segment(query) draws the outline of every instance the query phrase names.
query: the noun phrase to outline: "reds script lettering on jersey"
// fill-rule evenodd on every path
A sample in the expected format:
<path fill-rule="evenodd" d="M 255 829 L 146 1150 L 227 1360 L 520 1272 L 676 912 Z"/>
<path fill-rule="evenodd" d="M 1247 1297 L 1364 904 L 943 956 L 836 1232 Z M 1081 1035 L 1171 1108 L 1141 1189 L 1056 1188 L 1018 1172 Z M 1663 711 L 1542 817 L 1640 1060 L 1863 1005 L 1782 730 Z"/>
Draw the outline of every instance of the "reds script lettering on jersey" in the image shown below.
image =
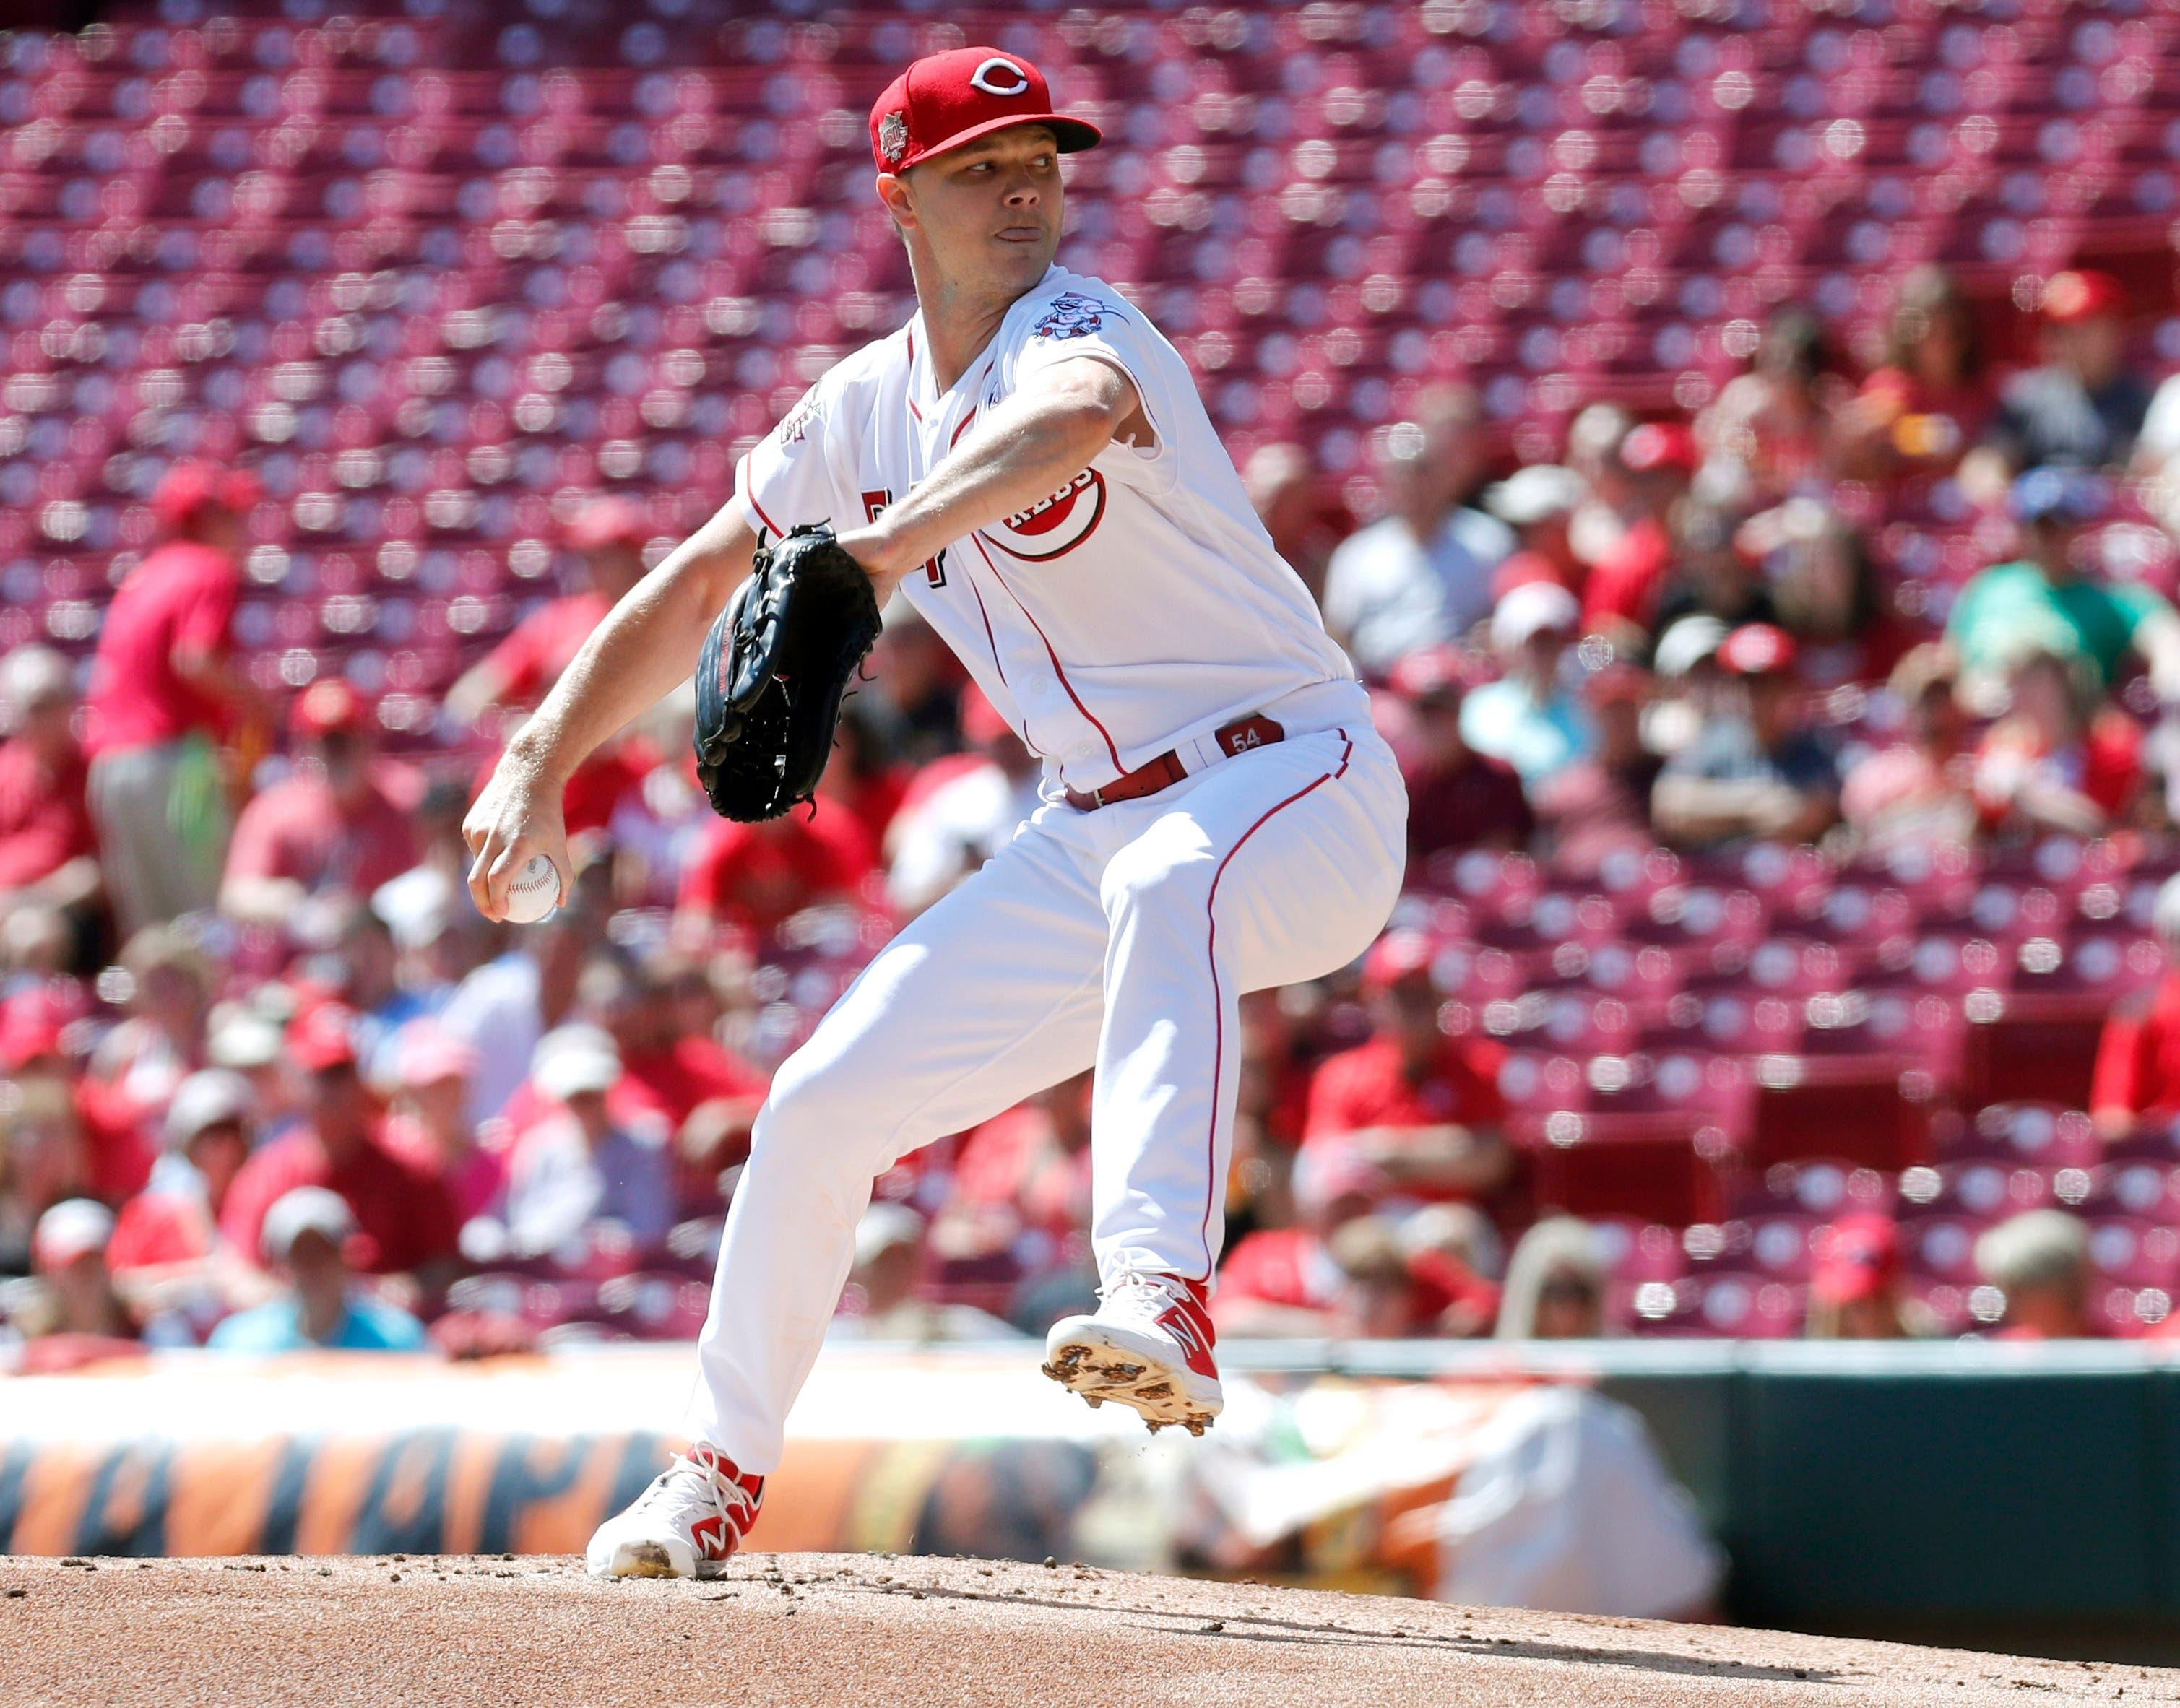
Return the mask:
<path fill-rule="evenodd" d="M 961 658 L 993 704 L 1066 786 L 1088 790 L 1307 685 L 1352 680 L 1352 667 L 1327 634 L 1305 589 L 1262 530 L 1178 353 L 1111 287 L 1054 266 L 1041 285 L 1015 302 L 989 346 L 950 390 L 939 393 L 918 320 L 838 363 L 740 464 L 737 490 L 751 524 L 773 536 L 804 521 L 856 526 L 913 488 L 978 420 L 1042 365 L 1087 354 L 1112 364 L 1133 382 L 1157 442 L 1147 451 L 1113 443 L 1061 490 L 955 546 L 902 584 L 907 597 Z"/>
<path fill-rule="evenodd" d="M 1172 1349 L 1186 1364 L 1127 1401 L 1148 1419 L 1203 1422 L 1217 1410 L 1211 1319 L 1201 1313 L 1219 1250 L 1238 1080 L 1238 1001 L 1243 991 L 1325 975 L 1364 952 L 1397 896 L 1404 852 L 1405 793 L 1354 673 L 1256 518 L 1177 353 L 1109 286 L 1056 267 L 1011 306 L 990 343 L 950 389 L 939 388 L 919 319 L 841 361 L 740 464 L 737 502 L 765 536 L 820 519 L 852 529 L 902 500 L 986 416 L 1055 363 L 1095 360 L 1131 380 L 1152 437 L 1142 445 L 1111 443 L 1057 490 L 950 546 L 900 585 L 1045 766 L 1043 803 L 994 858 L 889 942 L 774 1079 L 731 1204 L 686 1431 L 755 1475 L 778 1466 L 787 1411 L 812 1367 L 851 1265 L 855 1229 L 877 1177 L 902 1155 L 988 1119 L 1050 1085 L 1093 1067 L 1092 1244 L 1109 1299 L 1131 1301 L 1112 1333 Z M 1157 791 L 1082 807 L 1072 803 L 1161 758 Z M 1071 1353 L 1047 1370 L 1081 1392 L 1098 1372 Z"/>

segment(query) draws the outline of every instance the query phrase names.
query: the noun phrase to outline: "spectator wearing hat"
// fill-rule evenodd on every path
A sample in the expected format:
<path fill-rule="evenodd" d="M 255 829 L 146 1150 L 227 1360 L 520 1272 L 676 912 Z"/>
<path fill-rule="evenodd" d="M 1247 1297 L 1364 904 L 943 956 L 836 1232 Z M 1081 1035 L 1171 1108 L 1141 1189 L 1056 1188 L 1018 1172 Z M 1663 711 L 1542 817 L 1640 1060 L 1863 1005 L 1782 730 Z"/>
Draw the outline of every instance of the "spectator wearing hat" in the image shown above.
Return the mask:
<path fill-rule="evenodd" d="M 640 1130 L 614 1119 L 610 1097 L 624 1075 L 622 1064 L 609 1037 L 591 1027 L 568 1027 L 542 1041 L 532 1075 L 538 1091 L 559 1107 L 558 1112 L 520 1139 L 511 1157 L 506 1203 L 509 1234 L 515 1250 L 526 1255 L 550 1254 L 566 1246 L 603 1222 L 617 1224 L 640 1250 L 658 1249 L 674 1218 L 672 1164 L 661 1129 Z"/>
<path fill-rule="evenodd" d="M 1963 470 L 1972 489 L 1994 493 L 2003 479 L 2018 471 L 2048 466 L 2088 471 L 2117 471 L 2126 467 L 2151 402 L 2149 385 L 2126 357 L 2128 294 L 2117 279 L 2099 271 L 2072 270 L 2057 274 L 2045 284 L 2041 305 L 2045 363 L 2011 378 L 2001 389 L 2000 408 L 1980 449 L 1978 469 Z"/>
<path fill-rule="evenodd" d="M 1862 850 L 1880 856 L 1896 849 L 1964 843 L 1973 838 L 1979 819 L 1972 790 L 1974 761 L 1967 741 L 1967 721 L 1957 698 L 1959 669 L 1949 646 L 1927 641 L 1904 656 L 1890 677 L 1887 693 L 1900 717 L 1901 738 L 1849 768 L 1841 788 L 1841 811 Z"/>
<path fill-rule="evenodd" d="M 138 1290 L 184 1293 L 217 1284 L 209 1261 L 218 1249 L 217 1224 L 233 1184 L 249 1156 L 254 1131 L 255 1092 L 249 1081 L 230 1069 L 206 1068 L 190 1075 L 175 1090 L 162 1124 L 165 1147 L 145 1189 L 123 1205 L 108 1254 L 109 1266 Z"/>
<path fill-rule="evenodd" d="M 290 722 L 298 751 L 293 774 L 256 794 L 240 815 L 228 853 L 219 898 L 223 912 L 245 923 L 275 925 L 289 920 L 305 899 L 330 894 L 366 897 L 416 863 L 416 812 L 422 794 L 421 779 L 411 770 L 381 758 L 368 706 L 356 689 L 341 677 L 327 677 L 312 683 L 293 702 Z"/>
<path fill-rule="evenodd" d="M 2003 1311 L 1996 1338 L 2011 1340 L 2072 1339 L 2098 1337 L 2100 1331 L 2089 1312 L 2091 1274 L 2088 1229 L 2079 1219 L 2060 1209 L 2042 1209 L 2020 1214 L 1985 1232 L 1974 1244 L 1974 1263 L 1985 1284 L 1999 1292 Z"/>
<path fill-rule="evenodd" d="M 1467 656 L 1451 646 L 1436 646 L 1408 654 L 1394 668 L 1390 689 L 1410 709 L 1409 728 L 1396 744 L 1409 797 L 1407 830 L 1410 859 L 1416 861 L 1473 849 L 1514 849 L 1526 846 L 1535 822 L 1518 774 L 1506 761 L 1474 751 L 1462 737 L 1462 703 L 1473 668 Z"/>
<path fill-rule="evenodd" d="M 1363 961 L 1362 982 L 1374 1034 L 1368 1041 L 1327 1058 L 1318 1068 L 1310 1086 L 1302 1148 L 1305 1158 L 1330 1152 L 1379 1174 L 1385 1199 L 1425 1202 L 1487 1200 L 1509 1181 L 1515 1159 L 1501 1129 L 1506 1109 L 1496 1084 L 1502 1052 L 1487 1041 L 1447 1035 L 1440 1026 L 1440 997 L 1432 977 L 1432 943 L 1418 933 L 1396 931 L 1380 939 Z"/>
<path fill-rule="evenodd" d="M 1812 1238 L 1813 1256 L 1804 1334 L 1814 1340 L 1878 1340 L 1925 1337 L 1934 1331 L 1928 1310 L 1907 1292 L 1898 1227 L 1890 1217 L 1872 1213 L 1852 1213 L 1820 1229 Z"/>
<path fill-rule="evenodd" d="M 106 1257 L 114 1228 L 114 1216 L 107 1206 L 86 1198 L 72 1198 L 53 1205 L 39 1217 L 32 1244 L 32 1268 L 41 1285 L 26 1309 L 14 1315 L 15 1325 L 26 1339 L 71 1340 L 85 1354 L 118 1342 L 117 1351 L 140 1339 L 140 1327 L 114 1285 Z"/>
<path fill-rule="evenodd" d="M 1521 1238 L 1509 1260 L 1495 1336 L 1500 1340 L 1599 1339 L 1607 1332 L 1605 1316 L 1607 1266 L 1594 1230 L 1586 1222 L 1571 1216 L 1555 1216 L 1536 1223 Z"/>
<path fill-rule="evenodd" d="M 1731 632 L 1719 648 L 1719 666 L 1742 688 L 1740 703 L 1714 716 L 1690 745 L 1665 761 L 1653 792 L 1652 818 L 1662 838 L 1678 847 L 1713 849 L 1749 839 L 1801 843 L 1814 841 L 1837 818 L 1838 777 L 1831 754 L 1801 722 L 1803 689 L 1795 672 L 1797 649 L 1792 638 L 1771 624 L 1747 624 Z"/>
<path fill-rule="evenodd" d="M 1280 556 L 1294 569 L 1317 604 L 1323 605 L 1329 560 L 1341 537 L 1332 519 L 1335 507 L 1324 494 L 1323 480 L 1309 452 L 1296 443 L 1280 442 L 1258 447 L 1241 470 L 1245 492 Z"/>
<path fill-rule="evenodd" d="M 1665 422 L 1635 426 L 1621 440 L 1616 454 L 1620 531 L 1594 557 L 1583 589 L 1581 618 L 1585 631 L 1605 634 L 1632 651 L 1637 640 L 1654 632 L 1665 581 L 1674 557 L 1669 519 L 1688 491 L 1700 463 L 1696 436 L 1685 423 Z"/>
<path fill-rule="evenodd" d="M 2092 685 L 2094 673 L 2078 656 L 2064 650 L 2031 645 L 2009 663 L 2004 674 L 2007 711 L 1986 732 L 1975 758 L 1973 789 L 1985 828 L 1996 835 L 2051 832 L 2084 837 L 2097 836 L 2126 817 L 2143 783 L 2140 728 L 2118 709 L 2101 704 Z"/>
<path fill-rule="evenodd" d="M 579 509 L 566 528 L 565 541 L 576 567 L 571 590 L 529 612 L 487 656 L 471 667 L 447 690 L 446 712 L 458 728 L 473 728 L 487 709 L 498 706 L 520 711 L 534 708 L 572 662 L 592 633 L 645 574 L 642 552 L 651 534 L 641 509 L 625 500 L 608 497 L 592 500 Z"/>
<path fill-rule="evenodd" d="M 2127 999 L 2112 1010 L 2103 1026 L 2088 1106 L 2097 1129 L 2108 1140 L 2125 1138 L 2146 1122 L 2168 1122 L 2180 1116 L 2180 876 L 2167 878 L 2156 892 L 2152 924 L 2166 958 L 2166 970 L 2153 989 Z"/>
<path fill-rule="evenodd" d="M 212 1331 L 207 1343 L 215 1351 L 263 1356 L 309 1350 L 412 1352 L 425 1350 L 429 1343 L 421 1325 L 410 1313 L 356 1284 L 355 1271 L 366 1245 L 350 1207 L 339 1194 L 324 1187 L 306 1185 L 289 1189 L 267 1209 L 259 1255 L 281 1287 L 276 1298 L 227 1318 Z"/>
<path fill-rule="evenodd" d="M 2062 468 L 2037 468 L 2013 481 L 2009 504 L 2023 547 L 2022 557 L 1982 570 L 1963 588 L 1947 618 L 1946 636 L 1960 657 L 1971 704 L 1991 709 L 2001 673 L 2009 662 L 2033 645 L 2074 652 L 2094 666 L 2097 689 L 2109 689 L 2130 651 L 2144 658 L 2161 700 L 2180 700 L 2180 618 L 2165 598 L 2141 583 L 2114 583 L 2083 574 L 2078 550 L 2084 527 L 2103 518 L 2108 508 L 2108 489 L 2098 477 Z"/>
<path fill-rule="evenodd" d="M 1388 513 L 1350 536 L 1333 552 L 1327 572 L 1324 603 L 1327 626 L 1367 674 L 1382 679 L 1402 655 L 1420 647 L 1459 640 L 1490 608 L 1493 570 L 1514 548 L 1514 536 L 1505 524 L 1467 503 L 1484 470 L 1481 403 L 1466 386 L 1440 388 L 1421 403 L 1417 419 L 1388 427 L 1378 439 L 1377 468 Z"/>
<path fill-rule="evenodd" d="M 1536 581 L 1511 589 L 1491 615 L 1490 638 L 1504 673 L 1500 679 L 1469 690 L 1460 711 L 1460 734 L 1473 751 L 1510 764 L 1528 789 L 1594 750 L 1597 734 L 1582 697 L 1561 679 L 1561 665 L 1577 633 L 1581 612 L 1574 596 L 1555 584 Z"/>
<path fill-rule="evenodd" d="M 1540 464 L 1524 467 L 1484 492 L 1484 508 L 1514 530 L 1517 550 L 1502 563 L 1495 582 L 1495 597 L 1523 579 L 1550 579 L 1578 590 L 1588 570 L 1573 550 L 1571 531 L 1574 517 L 1591 496 L 1586 481 L 1572 470 L 1557 464 Z"/>
<path fill-rule="evenodd" d="M 881 1202 L 869 1205 L 856 1226 L 854 1261 L 831 1334 L 837 1338 L 930 1344 L 938 1342 L 1018 1338 L 1020 1332 L 988 1313 L 965 1304 L 934 1301 L 921 1293 L 928 1268 L 926 1219 L 905 1204 Z"/>
<path fill-rule="evenodd" d="M 1390 1191 L 1387 1175 L 1359 1156 L 1336 1145 L 1319 1145 L 1296 1156 L 1293 1176 L 1294 1220 L 1287 1224 L 1255 1229 L 1230 1242 L 1223 1255 L 1210 1311 L 1220 1336 L 1298 1337 L 1324 1336 L 1330 1332 L 1331 1313 L 1344 1277 L 1329 1249 L 1329 1242 L 1351 1222 L 1370 1215 L 1375 1204 Z"/>
<path fill-rule="evenodd" d="M 215 743 L 242 724 L 270 726 L 263 697 L 248 678 L 234 649 L 231 625 L 240 593 L 245 515 L 258 499 L 257 484 L 245 474 L 187 464 L 169 470 L 154 493 L 151 506 L 166 538 L 129 572 L 105 611 L 91 678 L 87 711 L 88 796 L 110 897 L 123 934 L 214 903 L 229 828 L 226 788 Z"/>
<path fill-rule="evenodd" d="M 409 1021 L 394 1037 L 385 1055 L 395 1093 L 383 1135 L 388 1151 L 413 1168 L 435 1177 L 444 1185 L 458 1226 L 498 1210 L 506 1185 L 506 1157 L 480 1145 L 467 1114 L 470 1082 L 478 1065 L 476 1050 L 427 1018 Z"/>
<path fill-rule="evenodd" d="M 564 539 L 578 566 L 574 589 L 527 613 L 495 648 L 456 681 L 445 695 L 446 722 L 457 733 L 487 727 L 487 714 L 500 711 L 511 719 L 535 708 L 569 667 L 605 616 L 638 585 L 645 573 L 642 554 L 651 533 L 641 509 L 625 499 L 608 497 L 592 501 L 580 508 L 568 525 Z M 660 762 L 658 750 L 638 728 L 603 744 L 570 774 L 563 793 L 564 820 L 570 836 L 604 830 Z M 480 784 L 498 761 L 496 751 L 478 772 Z"/>
<path fill-rule="evenodd" d="M 1664 761 L 1644 745 L 1642 719 L 1652 690 L 1649 675 L 1632 666 L 1615 663 L 1588 678 L 1583 690 L 1598 735 L 1596 750 L 1538 784 L 1530 797 L 1541 832 L 1541 849 L 1555 870 L 1573 876 L 1593 877 L 1616 855 L 1647 854 L 1656 840 L 1649 821 L 1649 803 Z"/>
<path fill-rule="evenodd" d="M 442 1180 L 397 1158 L 385 1141 L 382 1113 L 358 1073 L 357 1016 L 336 1003 L 322 1002 L 300 1013 L 288 1030 L 288 1059 L 302 1079 L 302 1118 L 292 1129 L 263 1145 L 243 1167 L 230 1189 L 219 1221 L 223 1235 L 237 1253 L 256 1254 L 264 1250 L 267 1214 L 281 1197 L 299 1187 L 326 1187 L 344 1201 L 370 1245 L 360 1252 L 361 1266 L 378 1274 L 412 1275 L 427 1288 L 449 1278 L 454 1258 L 457 1227 L 452 1203 Z"/>
<path fill-rule="evenodd" d="M 77 701 L 70 667 L 62 655 L 43 645 L 25 645 L 0 657 L 0 920 L 25 908 L 44 907 L 68 911 L 80 940 L 104 892 L 89 806 L 87 765 L 73 726 Z"/>

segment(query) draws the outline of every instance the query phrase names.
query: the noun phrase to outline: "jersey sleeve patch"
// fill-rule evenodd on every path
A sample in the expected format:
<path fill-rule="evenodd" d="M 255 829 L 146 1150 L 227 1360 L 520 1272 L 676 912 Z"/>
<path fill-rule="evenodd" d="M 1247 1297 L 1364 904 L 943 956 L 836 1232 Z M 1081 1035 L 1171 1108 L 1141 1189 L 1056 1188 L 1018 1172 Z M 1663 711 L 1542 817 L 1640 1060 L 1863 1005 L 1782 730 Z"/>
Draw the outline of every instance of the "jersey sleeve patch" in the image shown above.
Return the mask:
<path fill-rule="evenodd" d="M 1105 316 L 1114 310 L 1098 299 L 1073 292 L 1062 292 L 1053 299 L 1043 315 L 1032 326 L 1032 336 L 1070 340 L 1090 336 L 1103 328 Z"/>

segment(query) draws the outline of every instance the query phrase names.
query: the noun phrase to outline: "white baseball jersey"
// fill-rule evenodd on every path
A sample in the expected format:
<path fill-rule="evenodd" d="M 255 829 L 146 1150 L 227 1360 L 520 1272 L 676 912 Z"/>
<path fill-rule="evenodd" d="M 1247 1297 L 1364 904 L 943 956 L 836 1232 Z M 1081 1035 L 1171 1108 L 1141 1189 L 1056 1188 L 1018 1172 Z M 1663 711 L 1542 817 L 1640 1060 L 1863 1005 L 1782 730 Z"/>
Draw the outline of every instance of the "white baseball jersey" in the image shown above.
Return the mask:
<path fill-rule="evenodd" d="M 949 547 L 901 584 L 917 608 L 955 651 L 993 704 L 1063 787 L 1095 789 L 1173 748 L 1201 757 L 1214 731 L 1302 689 L 1354 679 L 1347 657 L 1328 636 L 1307 590 L 1258 520 L 1178 352 L 1110 285 L 1055 267 L 1011 307 L 991 343 L 951 389 L 939 390 L 921 317 L 838 363 L 740 464 L 736 493 L 751 524 L 773 536 L 809 522 L 859 527 L 906 495 L 988 413 L 1043 366 L 1085 354 L 1109 362 L 1132 380 L 1156 441 L 1148 449 L 1110 443 L 1060 492 Z"/>

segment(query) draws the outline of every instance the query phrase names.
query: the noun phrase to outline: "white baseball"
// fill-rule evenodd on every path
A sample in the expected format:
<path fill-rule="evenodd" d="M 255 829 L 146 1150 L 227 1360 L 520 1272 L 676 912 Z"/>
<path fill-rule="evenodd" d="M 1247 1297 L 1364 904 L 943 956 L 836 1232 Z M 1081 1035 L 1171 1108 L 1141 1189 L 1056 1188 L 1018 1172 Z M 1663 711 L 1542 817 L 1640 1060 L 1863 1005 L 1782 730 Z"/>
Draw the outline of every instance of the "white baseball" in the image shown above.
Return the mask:
<path fill-rule="evenodd" d="M 560 878 L 555 865 L 542 854 L 533 855 L 508 888 L 504 917 L 509 923 L 528 924 L 542 920 L 557 908 L 560 892 Z"/>

